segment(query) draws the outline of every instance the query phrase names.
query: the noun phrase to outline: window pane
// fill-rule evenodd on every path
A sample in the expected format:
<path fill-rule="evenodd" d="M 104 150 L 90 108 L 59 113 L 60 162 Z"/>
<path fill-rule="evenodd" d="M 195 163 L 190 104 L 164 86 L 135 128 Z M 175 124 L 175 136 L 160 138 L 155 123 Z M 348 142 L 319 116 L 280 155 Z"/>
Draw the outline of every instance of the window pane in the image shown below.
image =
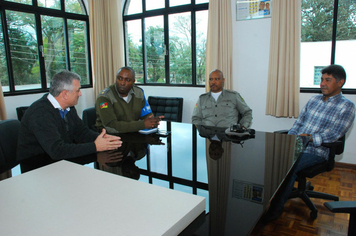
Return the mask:
<path fill-rule="evenodd" d="M 0 82 L 3 92 L 7 92 L 10 90 L 9 87 L 9 81 L 7 67 L 6 56 L 4 44 L 4 39 L 2 29 L 2 24 L 0 20 Z M 1 19 L 1 13 L 0 15 L 0 19 Z"/>
<path fill-rule="evenodd" d="M 171 15 L 169 17 L 169 47 L 170 69 L 170 82 L 173 84 L 192 84 L 192 72 L 191 49 L 191 16 L 190 12 L 186 13 L 183 13 Z"/>
<path fill-rule="evenodd" d="M 68 36 L 70 56 L 70 70 L 80 75 L 81 77 L 81 84 L 89 84 L 90 80 L 89 77 L 88 64 L 88 57 L 89 57 L 86 44 L 88 44 L 86 34 L 87 36 L 86 29 L 86 22 L 77 20 L 68 20 Z"/>
<path fill-rule="evenodd" d="M 146 0 L 146 9 L 147 11 L 150 10 L 160 9 L 165 7 L 165 0 Z"/>
<path fill-rule="evenodd" d="M 169 1 L 170 7 L 175 6 L 177 6 L 189 4 L 191 3 L 191 0 L 171 0 Z"/>
<path fill-rule="evenodd" d="M 20 90 L 37 88 L 41 88 L 40 79 L 40 71 L 39 64 L 37 38 L 35 30 L 35 19 L 34 14 L 24 13 L 13 11 L 6 11 L 6 17 L 8 28 L 10 47 L 11 59 L 13 71 L 15 87 L 15 90 Z"/>
<path fill-rule="evenodd" d="M 60 0 L 37 0 L 38 2 L 38 6 L 49 8 L 56 9 L 61 9 Z"/>
<path fill-rule="evenodd" d="M 128 15 L 142 13 L 142 0 L 127 0 L 128 7 L 126 7 L 124 15 Z"/>
<path fill-rule="evenodd" d="M 302 87 L 310 87 L 319 88 L 320 80 L 320 76 L 319 72 L 321 67 L 329 65 L 331 61 L 331 48 L 333 16 L 333 1 L 317 0 L 313 1 L 309 0 L 302 0 L 302 21 L 301 32 L 302 36 L 301 49 L 301 62 L 300 85 Z"/>
<path fill-rule="evenodd" d="M 205 83 L 206 53 L 207 30 L 208 18 L 208 11 L 206 10 L 207 11 L 202 11 L 196 12 L 196 83 L 199 85 L 204 85 Z"/>
<path fill-rule="evenodd" d="M 128 65 L 129 66 L 133 68 L 136 74 L 136 82 L 134 83 L 143 83 L 144 76 L 143 65 L 142 41 L 141 26 L 141 20 L 134 20 L 132 21 L 127 21 L 125 22 L 126 36 L 126 47 L 128 51 L 128 53 L 126 53 L 127 57 Z"/>
<path fill-rule="evenodd" d="M 81 14 L 85 14 L 85 10 L 83 5 L 81 4 L 79 0 L 65 0 L 65 11 L 67 12 Z"/>
<path fill-rule="evenodd" d="M 32 0 L 6 0 L 4 1 L 14 2 L 21 3 L 29 5 L 32 5 Z"/>
<path fill-rule="evenodd" d="M 196 4 L 207 3 L 209 3 L 209 0 L 195 0 Z"/>
<path fill-rule="evenodd" d="M 42 53 L 44 57 L 45 61 L 46 80 L 49 82 L 52 77 L 56 73 L 61 70 L 66 69 L 65 46 L 64 39 L 64 25 L 63 18 L 52 17 L 48 16 L 41 16 L 42 31 L 43 41 L 43 51 Z"/>
<path fill-rule="evenodd" d="M 338 16 L 337 23 L 337 38 L 336 45 L 335 64 L 339 64 L 343 66 L 346 71 L 347 75 L 346 83 L 343 88 L 356 88 L 356 82 L 354 79 L 356 76 L 356 71 L 354 59 L 354 55 L 356 54 L 356 4 L 351 5 L 349 0 L 339 0 Z"/>
<path fill-rule="evenodd" d="M 147 83 L 165 83 L 166 81 L 165 75 L 164 38 L 163 20 L 163 16 L 159 16 L 155 17 L 145 18 L 145 34 L 146 52 L 147 74 Z"/>

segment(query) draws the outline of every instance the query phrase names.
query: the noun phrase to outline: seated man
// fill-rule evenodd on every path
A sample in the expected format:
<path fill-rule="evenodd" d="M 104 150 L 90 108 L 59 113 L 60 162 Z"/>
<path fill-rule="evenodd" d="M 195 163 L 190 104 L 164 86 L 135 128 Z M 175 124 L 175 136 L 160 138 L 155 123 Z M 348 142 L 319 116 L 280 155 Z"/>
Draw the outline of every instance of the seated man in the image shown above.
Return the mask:
<path fill-rule="evenodd" d="M 135 73 L 133 69 L 129 67 L 123 67 L 118 70 L 116 77 L 116 83 L 101 91 L 97 98 L 95 107 L 97 115 L 96 126 L 98 128 L 105 128 L 110 133 L 120 133 L 135 132 L 144 129 L 156 128 L 163 116 L 157 117 L 153 117 L 151 109 L 145 97 L 142 89 L 134 85 L 135 79 Z"/>
<path fill-rule="evenodd" d="M 46 94 L 41 98 L 33 103 L 27 110 L 22 119 L 19 134 L 17 154 L 17 159 L 20 160 L 22 173 L 62 159 L 70 159 L 102 151 L 118 149 L 122 143 L 118 137 L 107 135 L 104 128 L 100 134 L 90 130 L 84 124 L 77 114 L 75 107 L 81 94 L 80 77 L 75 73 L 65 70 L 53 76 L 48 94 Z"/>
<path fill-rule="evenodd" d="M 210 92 L 202 94 L 199 98 L 195 106 L 192 117 L 192 123 L 196 125 L 212 126 L 219 127 L 229 127 L 235 123 L 240 123 L 242 127 L 246 129 L 251 126 L 252 118 L 252 111 L 245 102 L 243 98 L 237 92 L 225 89 L 223 89 L 225 79 L 222 72 L 216 69 L 211 72 L 209 76 L 209 80 Z M 239 116 L 241 118 L 239 121 Z"/>
<path fill-rule="evenodd" d="M 290 134 L 310 137 L 310 141 L 306 149 L 301 155 L 298 163 L 284 187 L 278 193 L 271 203 L 270 209 L 266 217 L 266 221 L 270 221 L 276 219 L 282 214 L 284 205 L 293 189 L 296 178 L 299 171 L 307 168 L 319 163 L 323 162 L 328 159 L 329 149 L 320 145 L 323 143 L 333 143 L 346 134 L 353 122 L 355 117 L 355 105 L 343 96 L 341 90 L 346 81 L 346 73 L 343 67 L 338 65 L 330 65 L 321 71 L 322 75 L 320 85 L 322 95 L 317 95 L 311 98 L 302 110 L 298 118 L 289 132 Z"/>

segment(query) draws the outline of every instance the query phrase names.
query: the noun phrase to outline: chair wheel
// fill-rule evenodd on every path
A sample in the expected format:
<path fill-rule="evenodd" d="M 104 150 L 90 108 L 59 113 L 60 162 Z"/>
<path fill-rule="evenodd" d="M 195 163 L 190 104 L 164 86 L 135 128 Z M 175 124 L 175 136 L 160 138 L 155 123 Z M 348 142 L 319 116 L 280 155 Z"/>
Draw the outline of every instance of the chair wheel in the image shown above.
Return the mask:
<path fill-rule="evenodd" d="M 311 211 L 310 214 L 311 219 L 315 220 L 316 219 L 318 215 L 318 211 Z"/>

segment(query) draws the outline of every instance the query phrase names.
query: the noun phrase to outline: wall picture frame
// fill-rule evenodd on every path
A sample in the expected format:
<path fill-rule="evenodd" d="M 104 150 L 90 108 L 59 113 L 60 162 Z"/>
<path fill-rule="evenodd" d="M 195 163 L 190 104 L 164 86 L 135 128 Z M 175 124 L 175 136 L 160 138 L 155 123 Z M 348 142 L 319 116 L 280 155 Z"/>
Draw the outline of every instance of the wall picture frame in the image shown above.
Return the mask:
<path fill-rule="evenodd" d="M 257 19 L 270 18 L 272 13 L 272 0 L 258 0 L 260 1 L 254 0 L 237 0 L 236 3 L 236 19 L 237 21 L 246 20 Z"/>

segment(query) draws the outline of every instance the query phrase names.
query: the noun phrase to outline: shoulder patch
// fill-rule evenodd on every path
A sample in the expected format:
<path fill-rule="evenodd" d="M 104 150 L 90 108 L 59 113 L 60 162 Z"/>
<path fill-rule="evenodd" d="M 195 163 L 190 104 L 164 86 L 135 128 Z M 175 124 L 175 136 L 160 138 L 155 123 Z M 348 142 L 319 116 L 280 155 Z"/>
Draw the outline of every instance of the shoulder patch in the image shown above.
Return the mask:
<path fill-rule="evenodd" d="M 108 103 L 107 102 L 104 102 L 99 104 L 100 105 L 100 109 L 108 108 Z"/>

